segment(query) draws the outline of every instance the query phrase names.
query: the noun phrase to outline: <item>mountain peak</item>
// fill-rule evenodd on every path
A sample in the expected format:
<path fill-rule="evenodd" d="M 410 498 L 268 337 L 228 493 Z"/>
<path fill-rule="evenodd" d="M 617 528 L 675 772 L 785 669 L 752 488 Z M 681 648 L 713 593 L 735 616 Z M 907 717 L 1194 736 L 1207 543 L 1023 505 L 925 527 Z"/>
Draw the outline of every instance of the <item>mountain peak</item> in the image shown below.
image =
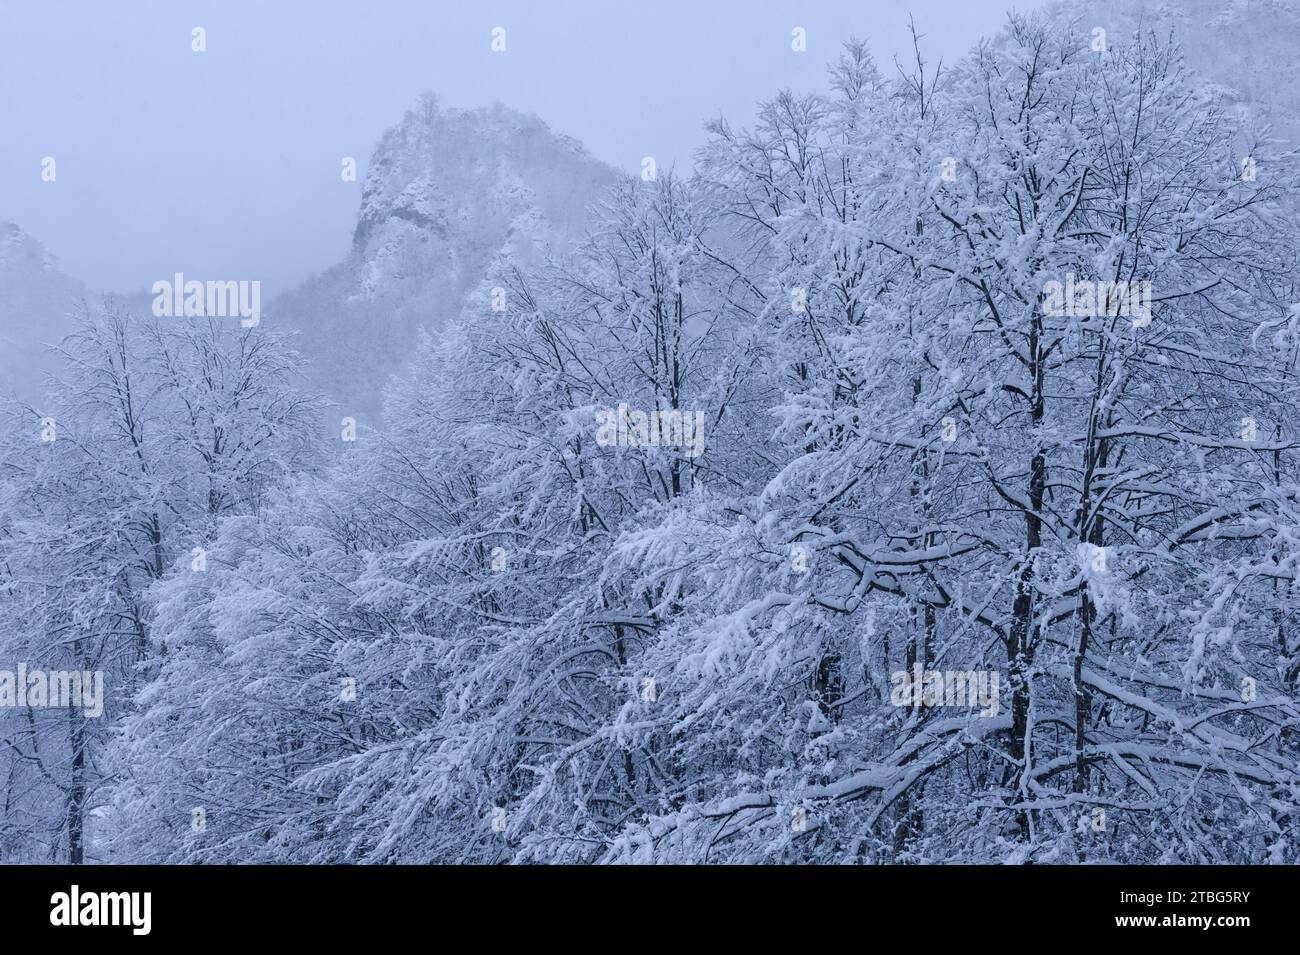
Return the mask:
<path fill-rule="evenodd" d="M 21 269 L 28 272 L 38 272 L 53 273 L 58 271 L 57 259 L 37 239 L 12 222 L 0 221 L 0 267 Z"/>
<path fill-rule="evenodd" d="M 560 232 L 568 234 L 583 218 L 581 209 L 616 173 L 593 158 L 577 140 L 553 132 L 540 118 L 499 105 L 475 109 L 440 108 L 436 95 L 425 93 L 397 125 L 385 132 L 374 152 L 363 184 L 361 208 L 353 239 L 354 251 L 366 256 L 381 253 L 371 239 L 388 224 L 397 231 L 445 238 L 450 228 L 485 217 L 512 220 L 522 211 L 521 202 L 537 205 L 537 195 L 544 197 L 539 210 Z"/>
<path fill-rule="evenodd" d="M 589 206 L 620 176 L 570 137 L 554 132 L 538 117 L 499 105 L 474 109 L 444 108 L 434 94 L 424 94 L 397 124 L 384 133 L 374 151 L 362 183 L 361 202 L 351 250 L 342 263 L 279 300 L 277 316 L 307 332 L 302 341 L 321 377 L 317 383 L 353 409 L 377 413 L 388 374 L 402 369 L 418 339 L 419 328 L 436 329 L 461 311 L 467 294 L 480 283 L 502 250 L 518 261 L 536 260 L 551 248 L 561 248 L 586 233 Z M 363 342 L 352 333 L 360 327 L 368 329 Z"/>

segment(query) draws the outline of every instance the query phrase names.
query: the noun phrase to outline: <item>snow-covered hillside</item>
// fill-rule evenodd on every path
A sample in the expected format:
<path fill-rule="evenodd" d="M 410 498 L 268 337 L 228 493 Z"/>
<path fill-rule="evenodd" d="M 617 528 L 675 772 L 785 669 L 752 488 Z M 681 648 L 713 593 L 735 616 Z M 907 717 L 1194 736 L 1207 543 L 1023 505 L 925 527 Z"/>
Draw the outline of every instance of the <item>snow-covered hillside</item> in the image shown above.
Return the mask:
<path fill-rule="evenodd" d="M 38 402 L 46 372 L 53 371 L 57 363 L 45 347 L 45 343 L 56 343 L 73 327 L 70 315 L 87 292 L 81 283 L 61 272 L 53 255 L 36 239 L 14 224 L 0 221 L 0 395 L 17 397 L 26 402 Z"/>
<path fill-rule="evenodd" d="M 589 204 L 617 177 L 615 171 L 590 156 L 577 141 L 553 132 L 538 118 L 501 107 L 479 110 L 441 109 L 428 93 L 413 110 L 381 139 L 366 170 L 352 250 L 345 260 L 278 301 L 270 315 L 300 332 L 300 347 L 311 360 L 316 387 L 339 403 L 341 412 L 372 421 L 380 409 L 380 395 L 391 374 L 404 371 L 421 327 L 436 329 L 463 309 L 466 294 L 483 279 L 486 266 L 505 249 L 519 262 L 540 261 L 548 247 L 558 247 L 583 233 Z"/>
<path fill-rule="evenodd" d="M 1271 122 L 1274 135 L 1293 143 L 1300 142 L 1300 24 L 1300 6 L 1292 0 L 1092 0 L 1084 4 L 1063 0 L 1049 7 L 1050 14 L 1063 20 L 1074 20 L 1082 27 L 1102 26 L 1112 40 L 1122 40 L 1137 30 L 1154 33 L 1162 39 L 1175 36 L 1191 69 L 1221 87 L 1229 102 L 1235 105 L 1249 125 L 1258 129 Z"/>

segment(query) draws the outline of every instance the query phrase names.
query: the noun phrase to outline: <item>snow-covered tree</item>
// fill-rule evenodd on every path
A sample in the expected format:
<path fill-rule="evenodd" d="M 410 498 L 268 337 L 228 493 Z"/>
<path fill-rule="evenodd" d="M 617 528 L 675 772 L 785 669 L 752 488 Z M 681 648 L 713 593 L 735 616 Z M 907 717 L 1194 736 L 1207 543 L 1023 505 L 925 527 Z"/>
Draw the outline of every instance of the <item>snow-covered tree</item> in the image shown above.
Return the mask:
<path fill-rule="evenodd" d="M 857 41 L 845 45 L 821 93 L 777 93 L 747 130 L 717 120 L 692 172 L 618 182 L 606 192 L 576 248 L 552 247 L 546 206 L 519 177 L 493 177 L 502 237 L 451 323 L 427 333 L 387 395 L 382 427 L 346 426 L 328 467 L 310 467 L 316 406 L 290 387 L 296 360 L 263 331 L 99 317 L 69 341 L 59 443 L 36 447 L 34 411 L 5 432 L 4 607 L 15 648 L 35 660 L 57 647 L 116 675 L 115 738 L 58 713 L 8 718 L 6 853 L 29 856 L 68 843 L 93 807 L 111 859 L 158 862 L 1296 862 L 1300 524 L 1295 395 L 1297 224 L 1294 158 L 1252 132 L 1183 66 L 1176 44 L 1139 34 L 1099 50 L 1078 27 L 1013 15 L 1002 33 L 947 69 L 916 55 L 886 76 Z M 392 185 L 374 171 L 372 199 L 433 217 L 434 189 Z M 431 136 L 412 116 L 402 135 Z"/>

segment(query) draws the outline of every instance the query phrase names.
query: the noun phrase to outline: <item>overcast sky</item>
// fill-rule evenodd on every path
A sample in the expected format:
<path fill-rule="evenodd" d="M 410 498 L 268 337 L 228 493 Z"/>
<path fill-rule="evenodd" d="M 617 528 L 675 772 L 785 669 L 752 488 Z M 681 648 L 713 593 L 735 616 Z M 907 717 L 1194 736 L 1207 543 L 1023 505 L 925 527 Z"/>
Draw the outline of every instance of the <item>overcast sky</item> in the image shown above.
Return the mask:
<path fill-rule="evenodd" d="M 422 90 L 435 90 L 445 106 L 478 107 L 495 102 L 537 114 L 555 129 L 578 138 L 597 156 L 631 172 L 645 155 L 686 168 L 703 138 L 702 123 L 719 114 L 747 123 L 755 101 L 782 87 L 805 90 L 821 87 L 826 66 L 850 34 L 868 39 L 882 69 L 906 49 L 908 3 L 873 0 L 657 0 L 653 3 L 540 0 L 447 3 L 433 0 L 224 0 L 213 2 L 162 0 L 0 0 L 0 218 L 16 222 L 54 252 L 64 270 L 103 290 L 139 290 L 179 269 L 197 278 L 259 278 L 271 294 L 337 262 L 347 251 L 369 154 L 384 129 L 396 123 Z M 1002 25 L 1010 0 L 919 0 L 909 6 L 934 58 L 954 59 Z M 343 156 L 358 158 L 358 183 L 340 181 Z M 808 52 L 792 53 L 790 39 L 795 25 L 806 29 Z M 56 159 L 57 181 L 41 182 L 41 161 L 47 155 Z M 506 53 L 490 51 L 491 30 L 506 28 Z M 192 28 L 206 29 L 207 52 L 191 51 Z"/>

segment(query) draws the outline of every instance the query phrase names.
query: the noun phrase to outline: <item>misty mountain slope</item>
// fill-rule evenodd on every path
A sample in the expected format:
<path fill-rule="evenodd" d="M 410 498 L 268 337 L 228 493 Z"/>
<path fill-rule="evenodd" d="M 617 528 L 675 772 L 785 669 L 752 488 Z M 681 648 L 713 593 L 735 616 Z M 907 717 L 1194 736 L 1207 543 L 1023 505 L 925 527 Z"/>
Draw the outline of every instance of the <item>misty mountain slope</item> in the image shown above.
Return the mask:
<path fill-rule="evenodd" d="M 12 223 L 0 222 L 0 396 L 15 396 L 24 401 L 38 402 L 46 372 L 54 371 L 58 364 L 45 347 L 45 343 L 56 343 L 73 328 L 72 316 L 77 302 L 88 294 L 79 281 L 59 271 L 55 258 L 39 241 Z"/>
<path fill-rule="evenodd" d="M 312 364 L 314 386 L 338 402 L 340 413 L 374 420 L 379 413 L 382 391 L 390 375 L 406 368 L 421 326 L 434 330 L 462 310 L 466 294 L 480 282 L 492 258 L 507 250 L 515 261 L 529 262 L 583 234 L 588 206 L 619 174 L 588 154 L 576 140 L 554 133 L 540 119 L 502 107 L 476 110 L 440 109 L 429 95 L 383 136 L 373 155 L 362 188 L 361 205 L 351 251 L 342 262 L 279 299 L 269 317 L 300 331 L 299 345 Z"/>
<path fill-rule="evenodd" d="M 1239 111 L 1247 127 L 1259 128 L 1271 122 L 1273 135 L 1294 144 L 1300 142 L 1300 34 L 1300 4 L 1289 0 L 1093 0 L 1087 3 L 1059 2 L 1047 8 L 1050 14 L 1060 20 L 1077 22 L 1082 30 L 1103 26 L 1111 43 L 1124 40 L 1136 30 L 1153 31 L 1164 40 L 1172 30 L 1182 49 L 1188 66 L 1203 77 L 1223 87 L 1226 100 Z"/>

